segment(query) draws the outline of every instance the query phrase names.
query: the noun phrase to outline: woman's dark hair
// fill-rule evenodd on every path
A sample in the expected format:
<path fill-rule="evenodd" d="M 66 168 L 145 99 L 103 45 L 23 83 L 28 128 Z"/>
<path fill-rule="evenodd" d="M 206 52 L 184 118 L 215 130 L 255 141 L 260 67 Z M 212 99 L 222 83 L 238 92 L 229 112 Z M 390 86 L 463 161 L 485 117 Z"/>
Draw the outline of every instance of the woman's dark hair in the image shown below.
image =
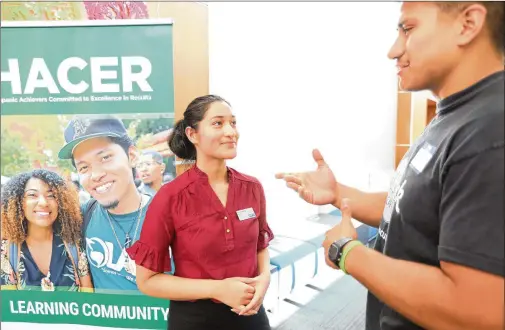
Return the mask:
<path fill-rule="evenodd" d="M 28 226 L 23 207 L 24 191 L 28 181 L 32 178 L 39 179 L 47 184 L 52 190 L 55 195 L 58 206 L 58 215 L 53 225 L 54 232 L 60 235 L 64 242 L 79 244 L 81 237 L 82 218 L 80 208 L 78 193 L 73 183 L 66 181 L 56 173 L 42 169 L 37 169 L 32 171 L 21 173 L 11 178 L 3 187 L 1 205 L 1 229 L 2 239 L 7 239 L 16 243 L 21 243 L 26 239 Z"/>
<path fill-rule="evenodd" d="M 215 102 L 224 102 L 231 106 L 230 103 L 221 97 L 216 95 L 205 95 L 195 99 L 189 104 L 184 113 L 184 118 L 178 121 L 168 139 L 168 145 L 171 151 L 178 157 L 185 160 L 196 160 L 196 148 L 188 138 L 185 132 L 186 127 L 190 127 L 196 130 L 198 129 L 198 124 L 201 122 L 210 106 Z"/>

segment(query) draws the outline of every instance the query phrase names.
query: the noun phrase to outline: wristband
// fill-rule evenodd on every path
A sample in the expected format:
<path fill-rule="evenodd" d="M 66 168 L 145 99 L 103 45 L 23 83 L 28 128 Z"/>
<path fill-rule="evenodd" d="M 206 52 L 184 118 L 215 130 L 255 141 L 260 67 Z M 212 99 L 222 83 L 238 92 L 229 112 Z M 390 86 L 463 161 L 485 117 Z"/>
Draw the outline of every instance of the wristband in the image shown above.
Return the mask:
<path fill-rule="evenodd" d="M 355 240 L 348 242 L 343 248 L 343 252 L 338 266 L 346 275 L 348 274 L 345 268 L 345 261 L 348 254 L 354 247 L 359 246 L 364 244 L 359 241 L 360 240 Z"/>

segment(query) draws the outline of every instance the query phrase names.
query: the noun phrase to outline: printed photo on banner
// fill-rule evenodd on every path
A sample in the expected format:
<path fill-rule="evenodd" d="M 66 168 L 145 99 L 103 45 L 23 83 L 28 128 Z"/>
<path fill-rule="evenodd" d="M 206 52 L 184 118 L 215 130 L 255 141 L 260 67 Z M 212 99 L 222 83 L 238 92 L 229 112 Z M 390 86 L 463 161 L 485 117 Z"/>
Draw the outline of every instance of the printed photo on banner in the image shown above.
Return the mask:
<path fill-rule="evenodd" d="M 2 292 L 2 326 L 23 323 L 22 328 L 40 329 L 41 325 L 89 325 L 113 328 L 150 329 L 166 328 L 170 301 L 142 295 L 136 286 L 135 265 L 125 252 L 139 237 L 147 207 L 160 187 L 175 178 L 174 156 L 168 147 L 167 140 L 173 126 L 174 110 L 172 19 L 142 20 L 83 20 L 63 14 L 63 8 L 85 8 L 82 3 L 59 2 L 35 3 L 2 3 L 1 76 L 1 245 L 0 281 Z M 16 13 L 7 22 L 4 13 Z M 36 21 L 26 18 L 38 14 Z"/>
<path fill-rule="evenodd" d="M 146 211 L 151 199 L 161 186 L 175 178 L 174 156 L 169 149 L 166 141 L 174 123 L 170 115 L 152 114 L 6 116 L 2 118 L 1 128 L 2 222 L 2 255 L 1 280 L 2 288 L 23 290 L 60 291 L 91 291 L 109 293 L 130 293 L 138 291 L 135 279 L 135 266 L 124 250 L 138 239 Z M 51 244 L 37 245 L 40 237 L 46 237 Z M 130 210 L 132 200 L 138 200 L 139 194 L 143 201 Z"/>

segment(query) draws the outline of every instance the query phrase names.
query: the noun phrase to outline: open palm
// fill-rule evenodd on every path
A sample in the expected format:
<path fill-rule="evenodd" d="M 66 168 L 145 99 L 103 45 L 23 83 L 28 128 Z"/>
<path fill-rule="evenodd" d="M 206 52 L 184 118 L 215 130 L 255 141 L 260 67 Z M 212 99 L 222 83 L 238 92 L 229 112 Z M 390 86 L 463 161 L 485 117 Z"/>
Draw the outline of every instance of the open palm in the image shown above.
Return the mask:
<path fill-rule="evenodd" d="M 313 152 L 313 157 L 317 164 L 318 168 L 314 171 L 298 173 L 282 173 L 276 174 L 276 178 L 282 179 L 286 182 L 288 187 L 298 192 L 301 198 L 302 198 L 307 202 L 316 205 L 334 204 L 338 196 L 337 186 L 337 182 L 333 173 L 324 160 L 319 150 L 315 149 Z"/>

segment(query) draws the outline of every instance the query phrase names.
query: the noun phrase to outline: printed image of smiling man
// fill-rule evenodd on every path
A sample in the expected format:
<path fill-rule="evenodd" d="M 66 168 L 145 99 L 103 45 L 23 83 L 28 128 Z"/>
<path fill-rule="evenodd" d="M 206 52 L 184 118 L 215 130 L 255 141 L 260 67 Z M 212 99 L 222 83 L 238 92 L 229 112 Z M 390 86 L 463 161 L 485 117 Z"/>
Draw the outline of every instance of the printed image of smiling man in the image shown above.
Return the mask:
<path fill-rule="evenodd" d="M 84 217 L 83 233 L 86 244 L 86 250 L 89 261 L 89 266 L 96 292 L 113 292 L 128 290 L 138 290 L 136 283 L 135 265 L 124 250 L 132 245 L 139 237 L 146 211 L 151 200 L 150 196 L 140 193 L 135 186 L 133 171 L 138 160 L 138 153 L 121 120 L 109 115 L 104 116 L 76 116 L 69 122 L 64 132 L 65 144 L 58 154 L 59 158 L 71 160 L 78 174 L 80 186 L 91 195 L 91 199 L 80 207 Z"/>

